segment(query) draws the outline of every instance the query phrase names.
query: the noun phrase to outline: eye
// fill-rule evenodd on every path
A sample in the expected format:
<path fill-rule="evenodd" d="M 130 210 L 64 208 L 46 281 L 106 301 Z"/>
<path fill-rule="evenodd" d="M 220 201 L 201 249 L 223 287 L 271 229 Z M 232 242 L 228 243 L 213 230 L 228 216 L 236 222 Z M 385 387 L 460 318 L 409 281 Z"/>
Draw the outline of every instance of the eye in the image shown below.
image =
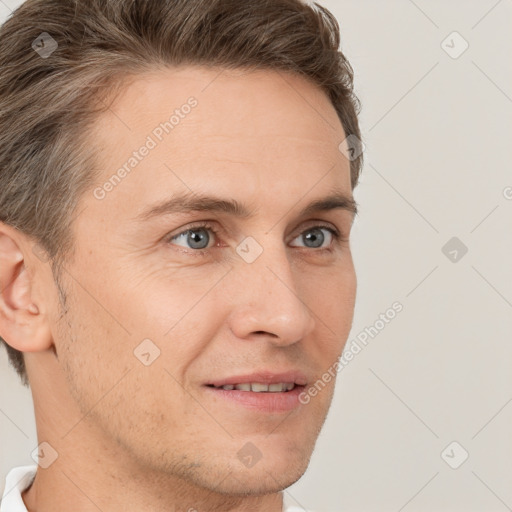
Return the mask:
<path fill-rule="evenodd" d="M 217 230 L 210 223 L 202 223 L 204 224 L 192 226 L 178 234 L 167 238 L 167 243 L 190 249 L 197 254 L 202 254 L 214 246 L 220 246 L 220 244 L 215 242 L 219 234 Z M 294 239 L 303 242 L 297 246 L 313 249 L 329 249 L 333 244 L 333 242 L 341 242 L 344 240 L 338 231 L 334 228 L 326 226 L 314 226 L 303 231 L 299 236 Z"/>
<path fill-rule="evenodd" d="M 216 231 L 209 225 L 202 225 L 193 227 L 170 238 L 169 241 L 183 247 L 198 250 L 202 250 L 207 249 L 211 239 L 209 232 L 210 232 L 216 235 Z"/>
<path fill-rule="evenodd" d="M 337 241 L 340 237 L 339 233 L 335 229 L 324 226 L 315 226 L 302 232 L 295 240 L 301 240 L 303 243 L 302 247 L 312 248 L 316 249 L 319 248 L 327 248 L 331 246 L 333 242 L 333 239 Z M 324 247 L 323 245 L 327 238 L 328 244 Z M 327 235 L 323 234 L 327 232 Z"/>

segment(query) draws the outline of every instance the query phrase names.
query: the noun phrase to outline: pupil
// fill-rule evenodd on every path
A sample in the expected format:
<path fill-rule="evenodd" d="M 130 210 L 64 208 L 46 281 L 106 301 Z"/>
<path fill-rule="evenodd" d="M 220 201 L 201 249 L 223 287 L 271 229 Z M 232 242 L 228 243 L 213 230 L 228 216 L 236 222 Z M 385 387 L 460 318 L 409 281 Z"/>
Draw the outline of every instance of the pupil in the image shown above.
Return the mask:
<path fill-rule="evenodd" d="M 311 230 L 306 236 L 305 234 L 305 239 L 308 241 L 312 241 L 314 245 L 308 245 L 307 241 L 305 245 L 309 247 L 318 247 L 322 246 L 325 237 L 321 229 L 316 228 L 316 229 Z"/>
<path fill-rule="evenodd" d="M 193 231 L 189 231 L 188 242 L 191 248 L 198 249 L 203 249 L 207 247 L 209 242 L 209 235 L 205 229 L 198 229 Z"/>

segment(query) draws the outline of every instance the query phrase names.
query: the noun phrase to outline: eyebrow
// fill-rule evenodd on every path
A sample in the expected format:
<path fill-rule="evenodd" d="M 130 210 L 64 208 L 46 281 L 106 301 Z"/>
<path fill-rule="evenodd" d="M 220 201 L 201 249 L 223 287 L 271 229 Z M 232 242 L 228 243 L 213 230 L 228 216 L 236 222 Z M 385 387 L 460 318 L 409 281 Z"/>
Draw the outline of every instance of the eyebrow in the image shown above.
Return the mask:
<path fill-rule="evenodd" d="M 204 195 L 193 193 L 185 193 L 152 205 L 135 217 L 135 221 L 145 222 L 157 217 L 174 214 L 200 211 L 224 213 L 239 218 L 249 218 L 255 216 L 255 210 L 250 210 L 236 199 L 226 199 L 219 197 Z M 336 191 L 327 196 L 313 201 L 307 205 L 300 211 L 299 216 L 306 216 L 317 212 L 341 209 L 348 211 L 355 217 L 358 213 L 358 206 L 353 197 L 341 191 Z"/>

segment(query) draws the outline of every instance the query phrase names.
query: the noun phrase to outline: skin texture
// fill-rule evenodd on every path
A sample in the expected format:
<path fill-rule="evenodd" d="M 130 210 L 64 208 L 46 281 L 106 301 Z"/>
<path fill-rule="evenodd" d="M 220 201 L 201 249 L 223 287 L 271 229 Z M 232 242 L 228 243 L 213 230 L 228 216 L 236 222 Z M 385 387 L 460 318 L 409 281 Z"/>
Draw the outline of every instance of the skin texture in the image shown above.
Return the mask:
<path fill-rule="evenodd" d="M 334 392 L 334 379 L 307 404 L 285 413 L 265 413 L 222 401 L 209 395 L 203 386 L 208 380 L 265 369 L 276 372 L 299 368 L 313 384 L 339 357 L 351 329 L 356 291 L 356 277 L 348 240 L 338 242 L 325 231 L 324 248 L 307 247 L 303 235 L 319 224 L 333 227 L 349 237 L 354 214 L 342 208 L 299 217 L 302 207 L 336 189 L 351 197 L 349 162 L 337 148 L 345 136 L 333 106 L 322 91 L 299 76 L 271 71 L 222 71 L 197 67 L 161 70 L 136 78 L 96 124 L 91 142 L 98 146 L 99 187 L 146 141 L 148 134 L 193 95 L 199 104 L 101 201 L 91 191 L 82 196 L 73 228 L 76 240 L 75 257 L 66 263 L 61 281 L 67 300 L 63 312 L 49 265 L 35 257 L 31 242 L 19 231 L 0 223 L 0 283 L 12 283 L 1 293 L 0 333 L 14 347 L 24 352 L 33 395 L 39 443 L 48 442 L 59 456 L 46 470 L 39 467 L 34 485 L 22 496 L 30 511 L 92 510 L 125 511 L 282 511 L 282 491 L 304 475 Z M 151 204 L 189 190 L 238 200 L 256 213 L 246 219 L 219 212 L 184 212 L 139 222 L 133 219 Z M 198 221 L 210 221 L 219 234 L 210 233 L 211 246 L 202 255 L 194 254 L 185 236 L 171 242 L 170 237 L 185 231 Z M 234 251 L 246 236 L 252 236 L 264 250 L 254 262 L 248 263 Z M 146 338 L 157 346 L 161 355 L 147 367 L 134 356 L 134 349 Z M 253 467 L 246 467 L 236 453 L 250 441 L 263 456 Z"/>

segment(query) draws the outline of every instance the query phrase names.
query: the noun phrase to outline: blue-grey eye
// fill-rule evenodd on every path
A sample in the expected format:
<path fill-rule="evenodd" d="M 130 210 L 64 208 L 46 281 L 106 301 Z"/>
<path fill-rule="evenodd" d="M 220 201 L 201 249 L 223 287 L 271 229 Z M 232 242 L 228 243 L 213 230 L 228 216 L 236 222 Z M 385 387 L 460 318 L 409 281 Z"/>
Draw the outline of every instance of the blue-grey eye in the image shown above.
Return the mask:
<path fill-rule="evenodd" d="M 187 245 L 186 247 L 193 249 L 205 249 L 209 246 L 210 236 L 207 228 L 195 228 L 186 231 L 172 238 L 174 242 L 183 238 Z M 178 243 L 177 245 L 182 245 Z"/>
<path fill-rule="evenodd" d="M 321 229 L 316 228 L 303 235 L 307 247 L 322 247 L 325 237 Z"/>
<path fill-rule="evenodd" d="M 325 227 L 321 227 L 319 226 L 305 231 L 298 236 L 295 240 L 299 240 L 303 243 L 299 245 L 301 246 L 309 248 L 317 248 L 322 247 L 326 240 L 325 231 L 329 234 L 327 247 L 332 243 L 332 239 L 334 236 L 334 232 L 332 229 Z"/>

